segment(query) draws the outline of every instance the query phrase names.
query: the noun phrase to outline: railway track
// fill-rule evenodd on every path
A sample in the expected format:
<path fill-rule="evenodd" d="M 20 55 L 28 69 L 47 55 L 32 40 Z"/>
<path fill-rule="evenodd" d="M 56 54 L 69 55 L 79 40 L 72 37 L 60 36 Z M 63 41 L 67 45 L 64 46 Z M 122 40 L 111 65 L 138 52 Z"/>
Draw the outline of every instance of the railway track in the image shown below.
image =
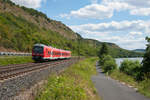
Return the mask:
<path fill-rule="evenodd" d="M 75 58 L 71 58 L 73 59 L 61 60 L 48 62 L 42 63 L 34 63 L 20 64 L 12 65 L 1 67 L 0 68 L 0 80 L 4 80 L 14 77 L 27 73 L 34 71 L 43 69 L 49 67 L 53 66 L 53 67 L 58 65 L 68 63 L 74 60 L 75 60 Z"/>

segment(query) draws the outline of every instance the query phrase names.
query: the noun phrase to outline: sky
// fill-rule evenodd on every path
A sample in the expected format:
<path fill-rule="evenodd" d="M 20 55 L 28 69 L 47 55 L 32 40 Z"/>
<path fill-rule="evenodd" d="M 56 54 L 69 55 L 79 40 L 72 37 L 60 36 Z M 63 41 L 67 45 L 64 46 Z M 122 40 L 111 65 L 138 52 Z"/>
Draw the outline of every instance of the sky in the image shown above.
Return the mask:
<path fill-rule="evenodd" d="M 146 36 L 150 36 L 150 0 L 10 0 L 15 3 L 29 8 L 33 8 L 40 11 L 44 13 L 50 18 L 55 20 L 60 21 L 65 24 L 69 27 L 75 32 L 79 33 L 82 37 L 87 38 L 94 39 L 105 42 L 110 42 L 115 43 L 121 47 L 125 49 L 131 50 L 136 49 L 145 49 L 147 43 L 145 39 Z"/>

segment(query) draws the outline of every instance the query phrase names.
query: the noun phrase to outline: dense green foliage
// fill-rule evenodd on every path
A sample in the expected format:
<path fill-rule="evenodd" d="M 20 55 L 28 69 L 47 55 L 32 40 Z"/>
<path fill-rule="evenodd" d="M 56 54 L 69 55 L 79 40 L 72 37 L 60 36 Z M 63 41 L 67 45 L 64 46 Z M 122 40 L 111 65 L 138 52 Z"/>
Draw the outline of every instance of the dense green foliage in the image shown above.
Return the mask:
<path fill-rule="evenodd" d="M 127 75 L 131 75 L 133 77 L 137 79 L 139 79 L 140 71 L 141 65 L 139 61 L 138 60 L 136 61 L 129 60 L 125 60 L 121 63 L 120 70 L 120 71 L 126 73 Z"/>
<path fill-rule="evenodd" d="M 143 65 L 141 69 L 141 74 L 144 78 L 145 75 L 147 78 L 150 78 L 150 38 L 147 37 L 146 39 L 148 43 L 147 46 L 146 51 L 144 55 L 144 57 L 142 63 Z"/>
<path fill-rule="evenodd" d="M 117 65 L 114 58 L 112 56 L 108 55 L 109 53 L 108 47 L 106 43 L 103 43 L 101 49 L 100 49 L 98 54 L 99 58 L 99 64 L 105 73 L 110 73 L 115 69 L 117 68 Z"/>
<path fill-rule="evenodd" d="M 108 50 L 107 44 L 106 43 L 102 43 L 102 46 L 98 54 L 98 55 L 100 59 L 103 58 L 104 55 L 108 55 L 109 51 Z"/>
<path fill-rule="evenodd" d="M 102 43 L 102 47 L 100 49 L 98 53 L 98 56 L 100 60 L 99 59 L 99 64 L 103 66 L 105 61 L 105 55 L 108 55 L 109 51 L 108 52 L 108 48 L 106 44 L 107 43 Z"/>
<path fill-rule="evenodd" d="M 110 73 L 117 68 L 117 65 L 115 59 L 109 55 L 103 55 L 103 59 L 102 57 L 99 61 L 99 65 L 100 64 L 102 69 L 103 69 L 104 72 L 109 74 Z"/>
<path fill-rule="evenodd" d="M 117 65 L 114 59 L 112 57 L 111 59 L 105 62 L 103 66 L 105 72 L 111 73 L 113 70 L 117 68 Z"/>
<path fill-rule="evenodd" d="M 79 63 L 74 65 L 66 70 L 66 71 L 59 75 L 50 76 L 50 77 L 46 86 L 44 90 L 40 94 L 37 98 L 36 100 L 71 100 L 99 100 L 98 96 L 97 95 L 96 91 L 93 84 L 91 80 L 91 76 L 95 74 L 96 74 L 96 70 L 95 65 L 97 59 L 93 58 L 89 58 L 85 60 L 80 62 Z"/>
<path fill-rule="evenodd" d="M 0 66 L 8 65 L 13 64 L 21 64 L 26 63 L 33 62 L 32 57 L 30 56 L 1 56 L 0 59 Z"/>
<path fill-rule="evenodd" d="M 9 0 L 0 0 L 4 3 L 9 3 L 11 5 L 15 5 L 15 3 L 14 3 Z"/>
<path fill-rule="evenodd" d="M 109 56 L 110 55 L 115 58 L 129 58 L 132 57 L 130 58 L 135 57 L 142 57 L 144 53 L 131 51 L 119 48 L 120 47 L 116 47 L 112 45 L 113 46 L 109 46 L 108 48 L 109 52 Z M 119 49 L 116 49 L 117 48 Z"/>

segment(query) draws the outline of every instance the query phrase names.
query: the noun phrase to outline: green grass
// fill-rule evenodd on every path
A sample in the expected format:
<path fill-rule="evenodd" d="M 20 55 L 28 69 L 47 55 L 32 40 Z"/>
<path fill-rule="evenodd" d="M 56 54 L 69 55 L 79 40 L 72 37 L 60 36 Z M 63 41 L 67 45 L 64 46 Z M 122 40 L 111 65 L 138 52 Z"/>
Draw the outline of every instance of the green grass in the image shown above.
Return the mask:
<path fill-rule="evenodd" d="M 110 75 L 110 77 L 114 78 L 113 79 L 121 81 L 121 82 L 125 82 L 125 83 L 135 87 L 138 88 L 138 91 L 146 96 L 150 98 L 150 79 L 145 79 L 145 80 L 141 82 L 137 82 L 134 78 L 126 74 L 119 71 L 120 70 L 117 70 L 113 71 Z"/>
<path fill-rule="evenodd" d="M 122 82 L 124 82 L 133 86 L 137 87 L 138 84 L 137 83 L 134 78 L 126 74 L 121 72 L 118 70 L 114 70 L 110 75 L 113 79 L 118 80 Z"/>
<path fill-rule="evenodd" d="M 100 98 L 97 94 L 96 89 L 95 89 L 93 84 L 91 80 L 91 76 L 95 74 L 96 74 L 95 64 L 97 59 L 95 58 L 89 58 L 83 61 L 78 62 L 80 63 L 74 65 L 66 70 L 66 71 L 59 75 L 54 75 L 49 77 L 48 82 L 44 89 L 36 99 L 37 100 L 100 100 Z"/>
<path fill-rule="evenodd" d="M 3 66 L 13 64 L 21 64 L 30 62 L 34 62 L 33 61 L 31 56 L 4 56 L 0 57 L 0 65 Z"/>
<path fill-rule="evenodd" d="M 139 92 L 143 94 L 148 97 L 150 97 L 150 79 L 145 79 L 145 80 L 139 83 Z"/>

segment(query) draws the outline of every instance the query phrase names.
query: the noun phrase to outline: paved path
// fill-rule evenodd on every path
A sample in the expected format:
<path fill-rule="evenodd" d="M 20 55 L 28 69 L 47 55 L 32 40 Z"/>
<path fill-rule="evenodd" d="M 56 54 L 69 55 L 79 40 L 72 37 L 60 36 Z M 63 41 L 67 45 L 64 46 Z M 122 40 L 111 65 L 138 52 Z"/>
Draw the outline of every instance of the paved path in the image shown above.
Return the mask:
<path fill-rule="evenodd" d="M 99 74 L 97 76 L 93 76 L 92 79 L 97 90 L 99 95 L 101 96 L 103 100 L 150 100 L 150 99 L 147 98 L 141 94 L 137 93 L 133 88 L 130 88 L 122 84 L 117 81 L 105 76 L 101 71 L 101 68 L 100 70 L 98 66 L 96 67 Z"/>

